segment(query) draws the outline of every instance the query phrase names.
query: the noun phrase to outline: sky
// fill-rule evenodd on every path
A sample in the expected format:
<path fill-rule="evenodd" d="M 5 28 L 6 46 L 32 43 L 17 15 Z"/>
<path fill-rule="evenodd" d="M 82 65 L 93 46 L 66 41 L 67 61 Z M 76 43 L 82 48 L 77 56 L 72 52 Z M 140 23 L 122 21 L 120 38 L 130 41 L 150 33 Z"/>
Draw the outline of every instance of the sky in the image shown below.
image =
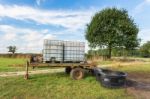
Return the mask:
<path fill-rule="evenodd" d="M 43 44 L 43 40 L 46 39 L 64 40 L 77 41 L 82 41 L 86 43 L 86 52 L 89 48 L 88 47 L 87 41 L 86 41 L 84 36 L 85 36 L 86 25 L 90 22 L 95 13 L 107 7 L 116 7 L 120 9 L 123 8 L 127 10 L 129 14 L 134 20 L 135 24 L 136 23 L 140 30 L 138 36 L 142 40 L 141 43 L 144 43 L 150 40 L 150 0 L 0 0 L 0 53 L 7 53 L 8 51 L 7 46 L 13 45 L 17 46 L 17 52 L 20 53 L 40 53 L 42 52 Z"/>

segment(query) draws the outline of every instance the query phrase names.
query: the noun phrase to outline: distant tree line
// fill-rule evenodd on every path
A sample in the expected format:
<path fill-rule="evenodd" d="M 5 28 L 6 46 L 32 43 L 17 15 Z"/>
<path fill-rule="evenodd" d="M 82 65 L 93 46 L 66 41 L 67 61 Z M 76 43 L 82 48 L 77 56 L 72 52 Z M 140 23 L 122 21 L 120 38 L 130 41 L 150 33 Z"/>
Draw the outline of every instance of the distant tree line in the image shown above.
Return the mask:
<path fill-rule="evenodd" d="M 150 41 L 148 41 L 148 42 L 143 44 L 140 48 L 139 51 L 141 56 L 144 57 L 150 57 Z"/>
<path fill-rule="evenodd" d="M 123 48 L 113 48 L 112 51 L 112 56 L 116 57 L 125 56 L 137 57 L 141 57 L 150 58 L 150 41 L 149 41 L 145 43 L 141 46 L 134 49 L 126 50 Z M 98 56 L 102 57 L 106 57 L 106 59 L 109 53 L 107 49 L 108 48 L 100 48 L 102 49 L 93 50 L 89 50 L 87 54 L 86 55 L 87 58 L 96 57 L 100 57 Z"/>

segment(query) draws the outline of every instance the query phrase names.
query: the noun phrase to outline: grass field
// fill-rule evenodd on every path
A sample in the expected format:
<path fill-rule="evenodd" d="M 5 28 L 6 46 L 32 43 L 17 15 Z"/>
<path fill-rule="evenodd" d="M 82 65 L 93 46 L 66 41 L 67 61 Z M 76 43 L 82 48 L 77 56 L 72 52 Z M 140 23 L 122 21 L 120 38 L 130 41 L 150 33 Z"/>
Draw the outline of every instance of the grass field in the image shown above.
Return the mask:
<path fill-rule="evenodd" d="M 133 58 L 137 61 L 117 61 L 119 60 L 115 61 L 117 60 L 106 61 L 102 61 L 98 62 L 99 66 L 104 65 L 104 66 L 101 67 L 104 67 L 104 69 L 106 64 L 106 68 L 117 70 L 123 71 L 126 72 L 147 72 L 145 73 L 150 72 L 150 58 Z M 130 59 L 134 59 L 132 58 L 127 58 Z"/>
<path fill-rule="evenodd" d="M 0 72 L 12 72 L 21 71 L 25 71 L 25 66 L 27 59 L 19 58 L 0 58 Z M 36 68 L 38 70 L 45 69 L 47 68 Z M 29 67 L 29 70 L 32 70 L 32 67 Z"/>
<path fill-rule="evenodd" d="M 55 74 L 33 75 L 35 76 L 32 75 L 31 79 L 27 80 L 24 80 L 23 77 L 4 78 L 0 78 L 0 90 L 1 94 L 0 95 L 0 99 L 43 99 L 111 99 L 132 99 L 132 97 L 127 95 L 125 91 L 125 89 L 108 89 L 101 87 L 99 83 L 96 81 L 94 77 L 90 76 L 82 80 L 78 80 L 76 81 L 69 78 L 69 75 L 62 73 L 53 73 Z"/>
<path fill-rule="evenodd" d="M 12 66 L 10 65 L 17 64 L 25 64 L 26 60 L 26 59 L 12 58 L 0 58 L 0 72 L 13 71 L 17 71 L 24 70 L 24 67 L 20 66 Z"/>
<path fill-rule="evenodd" d="M 45 74 L 31 75 L 29 80 L 24 80 L 22 76 L 0 78 L 0 99 L 134 99 L 135 97 L 131 94 L 129 95 L 126 90 L 127 89 L 122 88 L 118 89 L 108 89 L 101 86 L 99 82 L 96 81 L 94 76 L 86 76 L 84 79 L 80 80 L 74 80 L 70 79 L 69 75 L 66 74 L 62 72 L 58 73 L 53 73 Z M 112 63 L 112 69 L 119 70 L 127 72 L 143 72 L 150 73 L 150 67 L 149 62 L 138 62 L 130 65 L 127 61 L 127 63 L 123 62 L 122 64 L 120 61 L 118 66 L 118 62 L 115 68 L 114 66 L 114 62 L 109 61 L 111 62 L 101 62 L 101 64 L 106 64 L 111 65 Z M 1 59 L 0 64 L 0 71 L 16 71 L 23 70 L 23 67 L 13 67 L 7 65 L 14 64 L 22 64 L 26 61 L 23 59 L 16 59 L 0 58 Z"/>

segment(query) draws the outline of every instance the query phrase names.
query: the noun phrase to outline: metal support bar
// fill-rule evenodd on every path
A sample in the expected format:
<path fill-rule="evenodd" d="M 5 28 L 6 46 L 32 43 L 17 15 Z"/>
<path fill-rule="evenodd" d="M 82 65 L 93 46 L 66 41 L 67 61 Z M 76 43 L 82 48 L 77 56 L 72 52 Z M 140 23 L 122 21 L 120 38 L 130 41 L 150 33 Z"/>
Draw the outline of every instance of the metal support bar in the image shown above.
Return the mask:
<path fill-rule="evenodd" d="M 28 69 L 29 65 L 29 61 L 27 61 L 26 64 L 26 72 L 24 78 L 27 80 L 29 77 Z"/>
<path fill-rule="evenodd" d="M 63 43 L 63 61 L 62 61 L 64 64 L 65 54 L 65 47 Z"/>

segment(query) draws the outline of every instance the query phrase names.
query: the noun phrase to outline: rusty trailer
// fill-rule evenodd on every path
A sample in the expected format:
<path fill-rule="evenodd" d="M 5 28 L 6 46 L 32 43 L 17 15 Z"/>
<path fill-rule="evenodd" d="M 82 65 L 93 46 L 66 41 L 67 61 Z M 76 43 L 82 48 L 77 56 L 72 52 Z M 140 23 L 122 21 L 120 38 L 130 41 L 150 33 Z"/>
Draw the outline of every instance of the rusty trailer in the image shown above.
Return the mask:
<path fill-rule="evenodd" d="M 29 77 L 29 67 L 32 67 L 34 69 L 36 67 L 45 67 L 54 68 L 56 67 L 61 68 L 65 68 L 65 73 L 70 74 L 70 77 L 75 80 L 78 80 L 83 78 L 85 74 L 85 70 L 88 70 L 89 72 L 93 72 L 93 68 L 94 68 L 97 66 L 93 63 L 82 62 L 80 63 L 45 63 L 33 62 L 27 61 L 26 64 L 26 70 L 25 79 L 28 79 Z"/>

